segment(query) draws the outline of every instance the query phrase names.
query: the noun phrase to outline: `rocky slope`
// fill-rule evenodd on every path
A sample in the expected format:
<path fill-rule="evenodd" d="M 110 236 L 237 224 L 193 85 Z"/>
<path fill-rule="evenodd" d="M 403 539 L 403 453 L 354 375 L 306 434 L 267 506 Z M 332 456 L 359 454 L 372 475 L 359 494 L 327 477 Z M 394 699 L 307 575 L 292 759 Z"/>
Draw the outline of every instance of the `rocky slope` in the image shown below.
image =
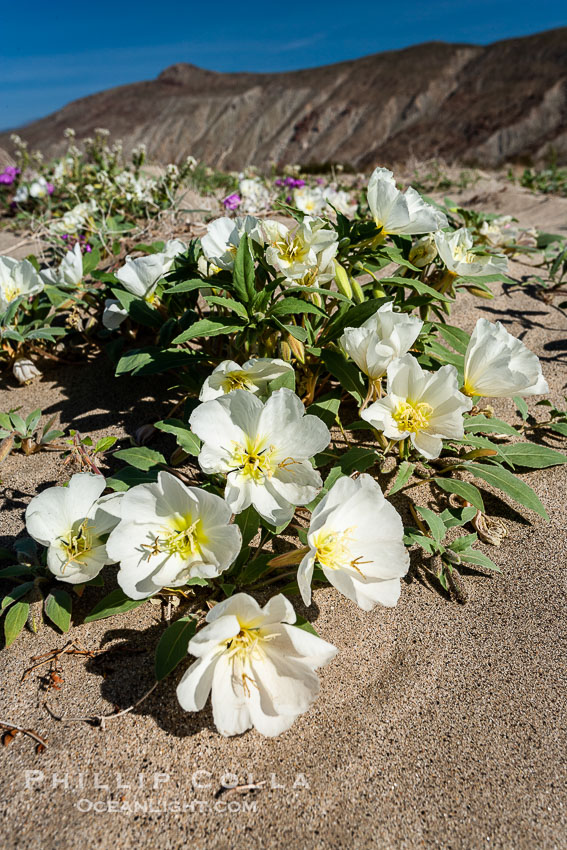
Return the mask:
<path fill-rule="evenodd" d="M 59 111 L 18 131 L 33 145 L 49 153 L 61 152 L 63 130 L 72 125 L 81 139 L 102 125 L 124 140 L 126 148 L 145 141 L 151 157 L 161 160 L 178 160 L 190 153 L 210 164 L 227 169 L 240 168 L 247 164 L 344 162 L 359 168 L 417 158 L 439 157 L 451 161 L 497 165 L 507 161 L 537 160 L 556 150 L 559 160 L 567 160 L 567 27 L 527 37 L 498 42 L 485 47 L 434 42 L 314 69 L 279 74 L 217 73 L 186 64 L 175 64 L 161 73 L 156 80 L 119 87 L 75 101 Z M 0 145 L 10 148 L 9 134 L 0 134 Z"/>

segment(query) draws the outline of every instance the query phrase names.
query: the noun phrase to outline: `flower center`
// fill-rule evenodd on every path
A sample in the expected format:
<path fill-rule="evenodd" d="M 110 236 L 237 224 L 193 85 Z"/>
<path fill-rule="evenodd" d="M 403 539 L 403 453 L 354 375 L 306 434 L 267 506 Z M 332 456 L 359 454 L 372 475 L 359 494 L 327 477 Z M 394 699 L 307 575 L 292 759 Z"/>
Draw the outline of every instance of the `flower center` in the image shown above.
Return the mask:
<path fill-rule="evenodd" d="M 9 283 L 11 284 L 6 284 L 3 288 L 3 292 L 4 300 L 8 303 L 10 303 L 16 299 L 21 293 L 19 288 L 15 284 Z"/>
<path fill-rule="evenodd" d="M 414 402 L 407 400 L 399 403 L 397 409 L 393 414 L 393 418 L 397 425 L 400 431 L 406 431 L 411 433 L 415 433 L 428 427 L 433 409 L 427 402 Z"/>
<path fill-rule="evenodd" d="M 311 269 L 300 279 L 299 284 L 305 286 L 314 286 L 317 282 L 319 272 L 319 268 L 320 267 L 316 266 Z"/>
<path fill-rule="evenodd" d="M 284 239 L 277 241 L 274 245 L 278 253 L 280 260 L 291 264 L 295 262 L 301 262 L 309 252 L 308 246 L 297 236 L 293 237 L 289 236 Z"/>
<path fill-rule="evenodd" d="M 239 470 L 241 475 L 248 477 L 257 482 L 261 480 L 265 477 L 271 478 L 274 470 L 272 460 L 272 456 L 275 451 L 275 446 L 264 446 L 264 441 L 260 439 L 253 440 L 248 438 L 244 447 L 234 442 L 234 448 L 232 456 L 235 467 Z"/>
<path fill-rule="evenodd" d="M 92 535 L 88 526 L 88 519 L 84 519 L 76 531 L 73 528 L 66 537 L 62 538 L 62 547 L 67 556 L 66 562 L 61 571 L 63 571 L 68 564 L 75 562 L 80 562 L 81 558 L 91 550 L 93 542 Z"/>
<path fill-rule="evenodd" d="M 244 371 L 234 371 L 226 374 L 223 379 L 222 386 L 226 393 L 236 389 L 241 389 L 249 391 L 253 391 L 256 387 L 254 383 Z"/>
<path fill-rule="evenodd" d="M 143 548 L 150 550 L 148 557 L 162 553 L 170 555 L 179 555 L 185 560 L 192 560 L 197 556 L 201 556 L 201 547 L 208 542 L 208 538 L 204 531 L 201 519 L 193 521 L 191 515 L 175 518 L 170 526 L 165 526 L 162 533 L 154 538 L 153 544 L 143 544 Z"/>
<path fill-rule="evenodd" d="M 325 568 L 335 570 L 351 568 L 364 577 L 359 565 L 367 562 L 361 561 L 360 557 L 353 558 L 351 548 L 353 541 L 352 535 L 356 528 L 352 527 L 340 532 L 323 528 L 313 537 L 313 544 L 316 550 L 316 558 L 320 565 Z"/>
<path fill-rule="evenodd" d="M 164 550 L 170 554 L 178 554 L 185 559 L 201 554 L 201 546 L 207 542 L 207 538 L 204 532 L 201 519 L 192 522 L 192 517 L 188 515 L 177 521 L 174 530 L 159 538 L 159 542 Z"/>

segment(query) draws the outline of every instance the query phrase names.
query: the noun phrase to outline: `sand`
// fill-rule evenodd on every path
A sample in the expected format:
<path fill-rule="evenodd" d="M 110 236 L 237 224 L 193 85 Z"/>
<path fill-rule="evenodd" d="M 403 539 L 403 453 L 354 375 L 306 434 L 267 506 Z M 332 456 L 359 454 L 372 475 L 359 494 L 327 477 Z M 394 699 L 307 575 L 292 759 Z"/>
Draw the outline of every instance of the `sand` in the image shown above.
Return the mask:
<path fill-rule="evenodd" d="M 108 712 L 131 705 L 153 682 L 153 647 L 164 628 L 160 608 L 148 605 L 113 620 L 80 625 L 98 592 L 78 604 L 73 635 L 89 648 L 123 647 L 95 661 L 63 657 L 61 690 L 42 691 L 39 673 L 19 681 L 32 656 L 65 644 L 67 638 L 45 627 L 37 637 L 26 632 L 1 656 L 0 717 L 34 730 L 49 742 L 41 756 L 22 735 L 1 752 L 1 846 L 7 850 L 74 850 L 79 847 L 194 848 L 327 848 L 556 850 L 567 847 L 565 683 L 565 519 L 567 468 L 561 467 L 525 475 L 550 513 L 548 524 L 526 510 L 514 511 L 507 499 L 485 496 L 492 512 L 504 518 L 510 534 L 500 549 L 482 547 L 502 569 L 501 575 L 470 570 L 462 579 L 469 601 L 461 606 L 420 579 L 418 565 L 406 582 L 397 608 L 364 613 L 332 589 L 317 590 L 309 612 L 297 603 L 297 610 L 313 621 L 320 635 L 339 647 L 338 657 L 321 672 L 321 694 L 315 706 L 278 739 L 264 739 L 254 731 L 226 740 L 216 733 L 209 708 L 199 715 L 184 714 L 174 698 L 183 665 L 134 711 L 97 729 L 83 722 L 56 722 L 43 707 L 68 716 Z M 125 446 L 136 427 L 166 413 L 168 379 L 111 381 L 111 371 L 101 356 L 91 364 L 51 368 L 42 381 L 22 389 L 10 385 L 0 391 L 0 410 L 21 404 L 25 412 L 41 405 L 45 414 L 57 413 L 62 424 L 96 436 L 114 432 Z M 520 288 L 487 302 L 464 297 L 455 310 L 455 322 L 470 330 L 480 315 L 500 320 L 540 356 L 556 402 L 561 402 L 567 380 L 567 317 Z M 23 509 L 38 487 L 65 479 L 67 472 L 55 454 L 13 455 L 1 467 L 3 487 L 0 546 L 21 533 Z M 261 783 L 259 791 L 216 793 L 233 780 L 224 774 L 237 774 L 240 784 Z M 559 219 L 555 199 L 547 199 L 534 224 L 546 228 L 545 211 Z M 504 400 L 496 409 L 513 422 L 513 404 Z M 519 279 L 529 271 L 515 263 L 513 274 Z M 172 444 L 158 441 L 151 446 L 171 449 Z"/>

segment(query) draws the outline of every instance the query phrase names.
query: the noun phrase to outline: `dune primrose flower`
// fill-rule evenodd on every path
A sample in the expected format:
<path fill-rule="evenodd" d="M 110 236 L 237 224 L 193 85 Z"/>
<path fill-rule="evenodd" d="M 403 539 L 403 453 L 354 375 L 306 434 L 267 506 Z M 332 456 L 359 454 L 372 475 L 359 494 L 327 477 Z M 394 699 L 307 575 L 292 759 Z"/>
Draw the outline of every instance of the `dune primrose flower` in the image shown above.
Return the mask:
<path fill-rule="evenodd" d="M 121 520 L 108 539 L 107 547 L 110 557 L 121 566 L 117 577 L 119 585 L 131 599 L 142 599 L 155 593 L 164 587 L 181 587 L 192 577 L 211 578 L 218 576 L 234 562 L 241 548 L 241 535 L 238 526 L 230 524 L 232 512 L 223 499 L 199 488 L 188 487 L 169 472 L 160 472 L 156 483 L 136 485 L 124 494 L 121 505 Z"/>
<path fill-rule="evenodd" d="M 407 353 L 417 338 L 423 326 L 423 321 L 406 313 L 396 313 L 393 309 L 393 302 L 387 302 L 380 307 L 377 312 L 357 328 L 346 327 L 342 335 L 340 341 L 342 347 L 364 374 L 374 381 L 386 373 L 387 368 L 391 362 Z"/>
<path fill-rule="evenodd" d="M 78 287 L 83 278 L 83 257 L 80 242 L 76 242 L 72 250 L 67 252 L 60 264 L 57 270 L 53 269 L 47 269 L 39 273 L 46 284 L 63 285 L 74 287 Z"/>
<path fill-rule="evenodd" d="M 508 333 L 500 322 L 492 323 L 482 317 L 477 322 L 466 351 L 464 366 L 464 392 L 471 396 L 498 397 L 529 396 L 549 393 L 549 386 L 542 374 L 541 364 L 537 356 L 526 347 L 520 340 Z"/>
<path fill-rule="evenodd" d="M 370 610 L 378 604 L 391 607 L 397 603 L 401 590 L 400 578 L 408 572 L 409 555 L 403 541 L 404 530 L 400 516 L 392 505 L 385 499 L 378 483 L 367 474 L 362 474 L 355 480 L 345 477 L 338 480 L 314 510 L 307 537 L 309 550 L 301 562 L 298 572 L 298 585 L 305 605 L 311 605 L 311 583 L 315 562 L 318 562 L 327 579 L 343 594 L 365 610 Z"/>
<path fill-rule="evenodd" d="M 506 257 L 498 255 L 480 254 L 472 252 L 474 242 L 471 232 L 465 228 L 461 228 L 451 233 L 441 232 L 435 234 L 435 241 L 440 257 L 450 273 L 456 277 L 483 276 L 497 274 L 506 274 L 508 270 L 508 261 Z"/>
<path fill-rule="evenodd" d="M 448 225 L 446 217 L 443 213 L 424 201 L 418 193 L 411 186 L 403 193 L 397 189 L 393 174 L 389 169 L 377 167 L 371 175 L 368 186 L 367 197 L 369 207 L 376 224 L 381 230 L 380 237 L 395 234 L 420 234 L 436 231 Z"/>
<path fill-rule="evenodd" d="M 18 260 L 5 256 L 0 256 L 0 312 L 6 311 L 11 303 L 20 297 L 30 297 L 43 290 L 44 284 L 34 267 L 27 259 Z"/>
<path fill-rule="evenodd" d="M 242 389 L 262 396 L 267 393 L 269 383 L 287 372 L 293 372 L 291 364 L 280 359 L 262 358 L 254 358 L 247 361 L 241 366 L 234 361 L 226 360 L 220 363 L 205 381 L 200 392 L 199 399 L 204 402 L 217 398 L 236 389 Z"/>
<path fill-rule="evenodd" d="M 248 214 L 247 216 L 234 218 L 222 217 L 210 222 L 207 226 L 207 232 L 201 239 L 201 244 L 204 256 L 209 262 L 221 269 L 232 270 L 234 266 L 234 259 L 243 234 L 247 233 L 257 243 L 264 244 L 259 229 L 259 220 Z"/>
<path fill-rule="evenodd" d="M 326 425 L 316 416 L 306 415 L 302 402 L 291 390 L 283 388 L 273 393 L 264 405 L 253 393 L 238 389 L 214 400 L 205 402 L 194 410 L 190 419 L 191 428 L 204 443 L 197 461 L 206 474 L 222 473 L 227 475 L 225 498 L 234 513 L 240 513 L 252 504 L 258 513 L 268 522 L 275 526 L 287 523 L 293 515 L 295 506 L 307 504 L 316 496 L 322 484 L 320 475 L 311 464 L 309 458 L 326 448 L 330 441 L 330 434 Z"/>
<path fill-rule="evenodd" d="M 33 498 L 26 509 L 26 528 L 31 537 L 47 548 L 47 567 L 59 580 L 73 584 L 83 583 L 95 577 L 106 564 L 113 563 L 106 549 L 106 539 L 118 521 L 116 511 L 110 508 L 106 498 L 99 498 L 107 485 L 103 476 L 80 472 L 72 477 L 67 487 L 51 487 Z M 118 501 L 119 497 L 112 495 L 112 501 Z"/>
<path fill-rule="evenodd" d="M 249 594 L 239 593 L 213 607 L 206 616 L 207 625 L 191 639 L 188 649 L 197 659 L 184 674 L 177 688 L 177 694 L 181 707 L 187 711 L 201 711 L 211 691 L 214 721 L 220 733 L 225 736 L 241 734 L 253 726 L 264 736 L 275 736 L 289 729 L 297 717 L 308 710 L 318 695 L 320 682 L 314 670 L 328 664 L 338 651 L 334 646 L 315 635 L 295 626 L 296 616 L 291 603 L 281 594 L 272 598 L 262 609 Z"/>
<path fill-rule="evenodd" d="M 399 441 L 409 438 L 415 449 L 428 459 L 439 457 L 443 439 L 463 439 L 464 433 L 463 413 L 471 409 L 473 402 L 459 391 L 457 369 L 447 364 L 434 373 L 424 371 L 415 358 L 408 354 L 390 363 L 387 372 L 387 395 L 372 404 L 361 413 L 361 417 L 391 440 Z"/>

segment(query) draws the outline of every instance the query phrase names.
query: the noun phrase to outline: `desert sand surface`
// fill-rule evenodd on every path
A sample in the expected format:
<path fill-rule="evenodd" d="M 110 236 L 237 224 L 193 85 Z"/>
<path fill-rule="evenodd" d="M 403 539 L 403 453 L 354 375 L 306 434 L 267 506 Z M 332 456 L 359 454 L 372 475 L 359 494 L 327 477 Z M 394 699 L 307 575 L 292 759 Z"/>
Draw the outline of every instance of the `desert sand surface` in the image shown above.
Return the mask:
<path fill-rule="evenodd" d="M 111 579 L 76 604 L 72 633 L 65 637 L 45 626 L 37 637 L 26 631 L 1 657 L 0 718 L 32 729 L 48 740 L 47 750 L 36 755 L 32 742 L 21 735 L 1 752 L 1 847 L 10 850 L 68 850 L 122 846 L 141 848 L 321 848 L 559 850 L 567 847 L 565 684 L 567 671 L 565 609 L 567 466 L 525 474 L 549 513 L 550 523 L 483 490 L 488 510 L 505 521 L 509 533 L 501 548 L 481 547 L 501 567 L 501 574 L 464 570 L 465 604 L 459 604 L 423 578 L 416 558 L 396 608 L 365 613 L 332 589 L 317 590 L 309 610 L 293 599 L 297 611 L 312 621 L 320 635 L 340 648 L 336 659 L 320 673 L 321 693 L 314 707 L 280 737 L 267 740 L 254 731 L 226 740 L 216 732 L 209 707 L 198 716 L 181 711 L 174 692 L 186 664 L 182 664 L 139 707 L 99 728 L 71 718 L 127 708 L 153 684 L 153 648 L 165 626 L 160 606 L 147 605 L 109 621 L 81 624 L 94 602 L 114 587 Z M 61 426 L 97 436 L 116 434 L 125 444 L 138 426 L 162 417 L 167 410 L 170 378 L 113 380 L 111 365 L 101 355 L 88 364 L 44 366 L 44 379 L 21 389 L 9 383 L 0 389 L 0 410 L 21 405 L 25 412 L 41 406 L 46 417 L 57 413 Z M 567 317 L 557 306 L 538 299 L 531 287 L 500 290 L 491 302 L 464 295 L 455 306 L 453 322 L 470 331 L 479 316 L 500 321 L 540 356 L 554 402 L 561 405 L 567 383 Z M 69 477 L 56 453 L 27 457 L 13 453 L 2 465 L 1 546 L 23 531 L 23 511 L 36 490 Z M 567 232 L 567 201 L 509 187 L 477 185 L 466 191 L 486 211 L 509 212 L 544 231 Z M 64 645 L 71 636 L 90 649 L 110 648 L 96 660 L 62 657 L 60 690 L 43 690 L 40 670 L 20 681 L 33 656 Z M 260 784 L 259 790 L 221 791 L 232 779 L 225 774 L 236 774 L 240 785 Z M 517 421 L 511 400 L 496 403 L 496 411 L 510 422 Z M 514 262 L 511 277 L 524 281 L 534 269 Z"/>

